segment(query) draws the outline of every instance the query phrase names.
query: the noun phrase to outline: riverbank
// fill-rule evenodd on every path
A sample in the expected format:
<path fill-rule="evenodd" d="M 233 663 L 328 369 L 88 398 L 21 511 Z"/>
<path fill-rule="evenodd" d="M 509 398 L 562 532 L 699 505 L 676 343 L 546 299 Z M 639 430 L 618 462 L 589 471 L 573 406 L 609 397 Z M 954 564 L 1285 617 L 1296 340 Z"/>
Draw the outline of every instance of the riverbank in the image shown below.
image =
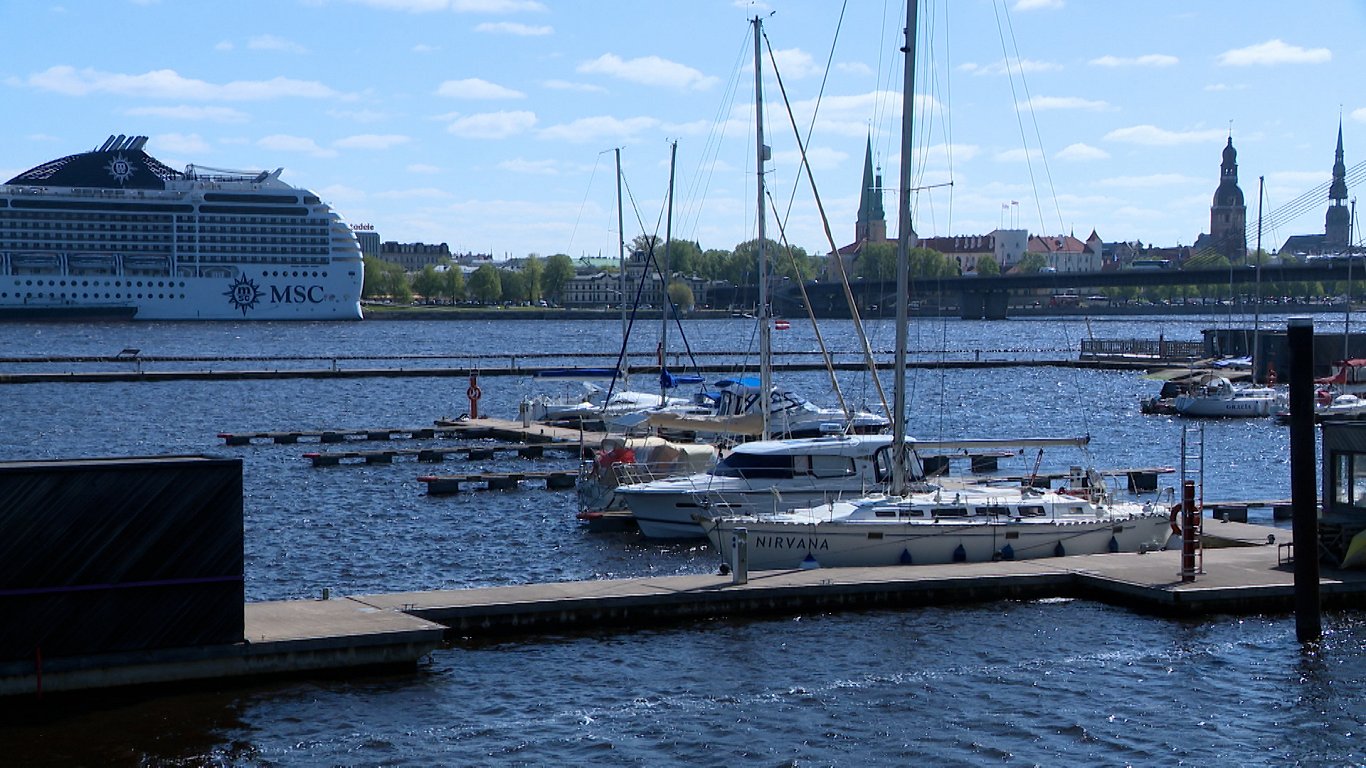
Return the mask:
<path fill-rule="evenodd" d="M 362 311 L 366 320 L 591 320 L 620 321 L 621 313 L 616 310 L 606 310 L 536 307 L 498 307 L 391 305 L 365 304 Z M 1250 319 L 1252 308 L 1213 304 L 1192 304 L 1128 304 L 1113 306 L 1096 304 L 1087 306 L 1011 306 L 1007 319 L 1050 317 L 1155 316 L 1229 315 Z M 1339 303 L 1302 303 L 1265 305 L 1262 314 L 1343 314 L 1345 306 Z M 683 320 L 717 320 L 744 317 L 743 313 L 726 309 L 696 309 L 680 314 Z M 960 310 L 956 307 L 923 308 L 909 312 L 911 318 L 958 318 Z M 660 320 L 661 310 L 637 310 L 635 320 Z M 877 311 L 864 314 L 863 319 L 892 319 L 889 307 L 886 313 Z"/>

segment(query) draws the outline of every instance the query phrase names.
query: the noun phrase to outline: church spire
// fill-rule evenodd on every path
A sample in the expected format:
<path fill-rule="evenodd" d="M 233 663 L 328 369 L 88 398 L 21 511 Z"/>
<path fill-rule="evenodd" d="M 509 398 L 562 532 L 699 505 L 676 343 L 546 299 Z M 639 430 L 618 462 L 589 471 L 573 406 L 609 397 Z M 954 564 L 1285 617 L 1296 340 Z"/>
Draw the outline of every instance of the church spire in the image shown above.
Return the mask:
<path fill-rule="evenodd" d="M 871 135 L 867 141 L 861 194 L 856 229 L 855 242 L 886 242 L 886 227 L 885 214 L 882 201 L 881 177 L 880 173 L 875 174 L 872 158 L 871 143 Z"/>
<path fill-rule="evenodd" d="M 1342 124 L 1340 119 L 1335 156 L 1329 192 L 1330 205 L 1326 213 L 1324 245 L 1329 249 L 1345 248 L 1350 238 L 1350 213 L 1346 204 L 1348 195 L 1346 179 L 1343 144 Z"/>

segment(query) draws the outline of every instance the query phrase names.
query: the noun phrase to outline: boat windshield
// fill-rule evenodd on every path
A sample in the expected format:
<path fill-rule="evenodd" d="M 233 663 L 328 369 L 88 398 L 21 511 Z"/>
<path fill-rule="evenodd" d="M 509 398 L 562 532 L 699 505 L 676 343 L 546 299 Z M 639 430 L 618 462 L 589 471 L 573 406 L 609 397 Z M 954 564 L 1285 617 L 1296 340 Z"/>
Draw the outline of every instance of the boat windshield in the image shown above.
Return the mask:
<path fill-rule="evenodd" d="M 775 455 L 734 452 L 721 461 L 712 471 L 713 475 L 725 477 L 754 478 L 793 478 L 793 461 L 791 455 Z"/>

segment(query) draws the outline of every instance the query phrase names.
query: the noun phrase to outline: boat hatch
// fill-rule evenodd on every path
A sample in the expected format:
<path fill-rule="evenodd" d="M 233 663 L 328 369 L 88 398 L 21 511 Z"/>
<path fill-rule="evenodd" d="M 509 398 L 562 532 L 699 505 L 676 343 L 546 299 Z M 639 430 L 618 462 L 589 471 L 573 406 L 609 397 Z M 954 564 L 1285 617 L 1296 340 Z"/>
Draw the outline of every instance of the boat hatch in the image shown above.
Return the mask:
<path fill-rule="evenodd" d="M 1018 509 L 1020 517 L 1041 517 L 1046 516 L 1046 512 L 1043 506 L 1039 505 L 1020 505 Z"/>

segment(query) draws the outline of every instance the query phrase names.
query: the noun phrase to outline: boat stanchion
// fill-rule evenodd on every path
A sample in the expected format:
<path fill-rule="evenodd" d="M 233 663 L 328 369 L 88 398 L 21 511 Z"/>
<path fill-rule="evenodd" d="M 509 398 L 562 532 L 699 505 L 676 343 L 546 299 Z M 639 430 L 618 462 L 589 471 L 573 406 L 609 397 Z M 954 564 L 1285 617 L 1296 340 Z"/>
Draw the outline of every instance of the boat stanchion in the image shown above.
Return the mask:
<path fill-rule="evenodd" d="M 731 538 L 731 562 L 732 584 L 737 585 L 747 584 L 748 579 L 748 553 L 747 549 L 748 537 L 747 527 L 738 527 L 733 530 Z"/>

